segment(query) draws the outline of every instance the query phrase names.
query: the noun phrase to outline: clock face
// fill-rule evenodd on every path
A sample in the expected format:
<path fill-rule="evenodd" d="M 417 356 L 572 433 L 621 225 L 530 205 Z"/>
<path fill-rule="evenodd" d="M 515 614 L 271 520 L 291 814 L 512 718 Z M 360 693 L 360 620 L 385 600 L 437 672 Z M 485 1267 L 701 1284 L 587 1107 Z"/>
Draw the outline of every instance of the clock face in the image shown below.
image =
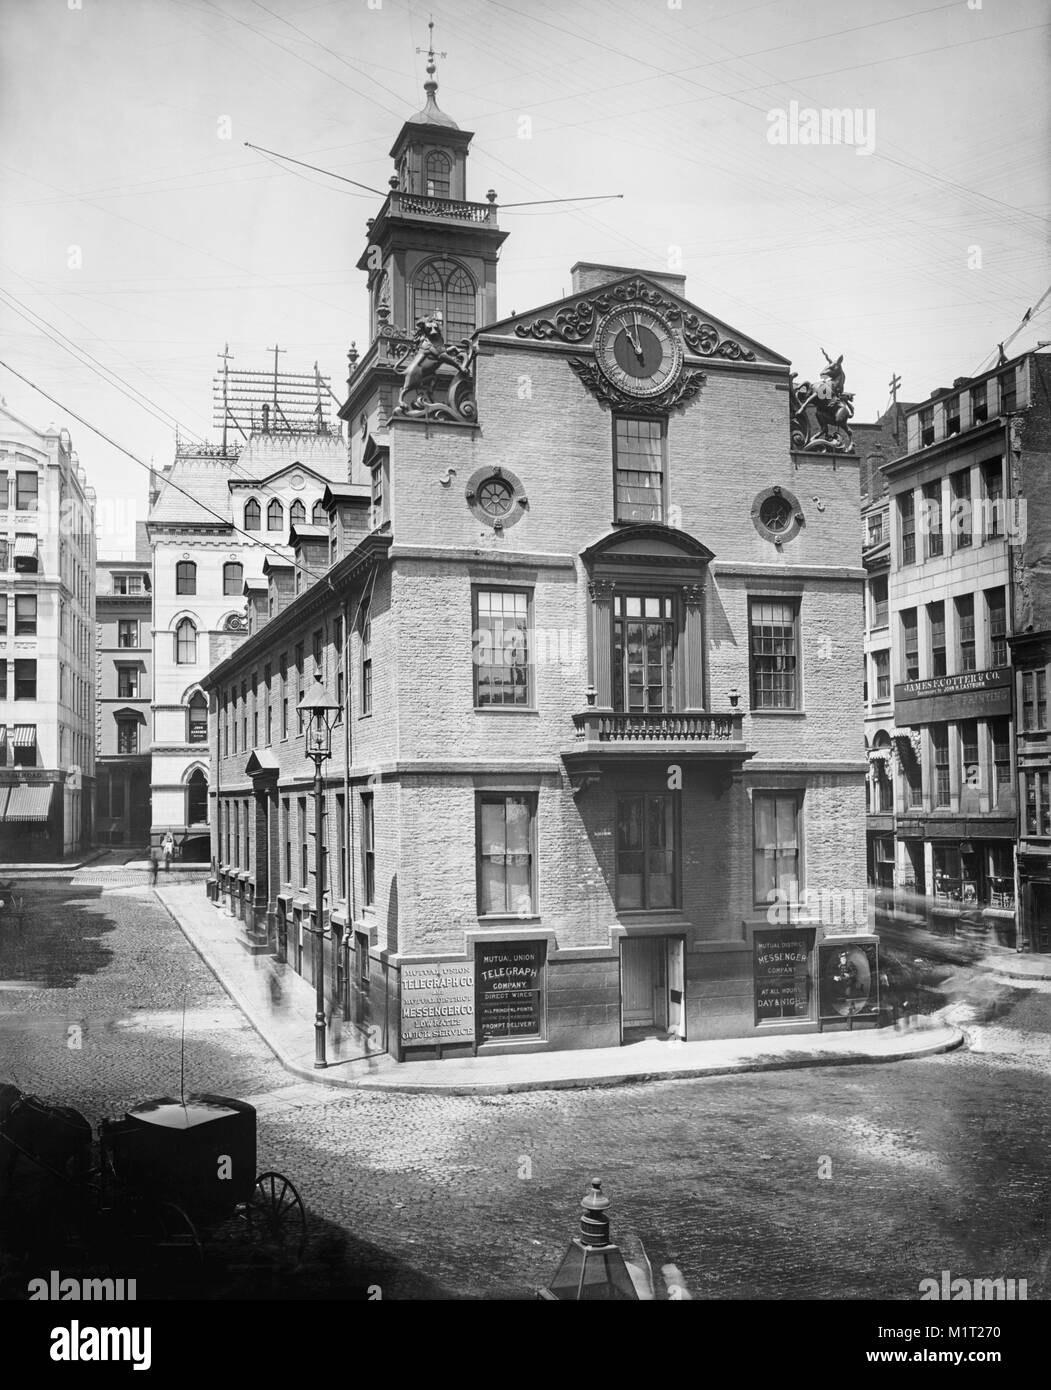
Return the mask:
<path fill-rule="evenodd" d="M 680 341 L 662 317 L 649 308 L 640 306 L 615 309 L 599 323 L 595 337 L 596 360 L 604 375 L 623 392 L 640 397 L 659 395 L 670 386 L 682 367 L 683 353 Z"/>

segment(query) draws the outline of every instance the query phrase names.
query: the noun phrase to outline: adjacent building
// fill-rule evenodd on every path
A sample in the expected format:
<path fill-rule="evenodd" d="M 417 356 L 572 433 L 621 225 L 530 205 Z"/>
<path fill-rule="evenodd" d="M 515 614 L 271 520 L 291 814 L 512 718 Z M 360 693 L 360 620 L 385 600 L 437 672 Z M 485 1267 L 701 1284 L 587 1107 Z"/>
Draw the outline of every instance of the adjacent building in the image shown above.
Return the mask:
<path fill-rule="evenodd" d="M 96 572 L 96 781 L 95 838 L 98 845 L 143 846 L 148 839 L 150 823 L 150 742 L 153 683 L 152 618 L 152 558 L 144 521 L 135 525 L 135 546 L 127 557 L 98 558 Z M 201 709 L 202 726 L 207 712 Z"/>
<path fill-rule="evenodd" d="M 1038 496 L 1046 463 L 1047 396 L 1042 387 L 1045 360 L 1033 354 L 1006 361 L 976 378 L 961 378 L 906 411 L 907 435 L 903 451 L 883 466 L 889 535 L 866 551 L 871 608 L 868 642 L 871 711 L 882 721 L 870 743 L 870 760 L 881 765 L 870 804 L 870 876 L 879 883 L 929 895 L 935 920 L 950 929 L 961 915 L 1004 944 L 1017 941 L 1015 846 L 1018 830 L 1018 777 L 1010 635 L 1017 630 L 1017 593 L 1039 589 L 1039 532 L 1026 541 L 1024 496 Z M 887 606 L 882 606 L 882 558 L 887 549 Z M 874 501 L 869 514 L 878 516 L 884 503 Z M 1033 721 L 1031 732 L 1040 746 L 1039 724 Z M 1028 455 L 1019 442 L 1030 438 Z"/>
<path fill-rule="evenodd" d="M 207 728 L 207 702 L 200 683 L 205 674 L 243 639 L 246 632 L 245 585 L 260 578 L 265 557 L 286 557 L 289 526 L 324 519 L 320 501 L 328 483 L 346 480 L 346 445 L 339 435 L 320 428 L 311 432 L 272 429 L 252 430 L 242 448 L 180 445 L 173 462 L 158 475 L 151 494 L 147 525 L 152 561 L 152 619 L 153 683 L 151 707 L 151 843 L 158 846 L 170 831 L 180 859 L 207 862 L 209 857 L 209 789 L 211 782 Z"/>
<path fill-rule="evenodd" d="M 95 497 L 65 429 L 38 430 L 0 405 L 0 821 L 0 862 L 58 860 L 90 844 L 94 772 L 94 651 Z"/>
<path fill-rule="evenodd" d="M 289 557 L 268 556 L 248 588 L 250 634 L 198 681 L 211 702 L 214 891 L 252 934 L 309 976 L 317 868 L 323 873 L 325 945 L 334 1006 L 398 1058 L 602 1046 L 644 1038 L 707 1038 L 871 1025 L 878 1020 L 876 944 L 865 911 L 865 757 L 863 735 L 859 460 L 846 431 L 806 423 L 814 401 L 840 400 L 842 363 L 830 364 L 828 390 L 793 386 L 788 360 L 689 301 L 682 275 L 578 262 L 564 298 L 503 320 L 497 310 L 498 206 L 467 200 L 466 163 L 471 137 L 437 107 L 432 60 L 424 109 L 404 124 L 392 151 L 396 171 L 359 264 L 368 274 L 372 341 L 354 364 L 342 413 L 350 428 L 350 462 L 324 491 L 321 517 L 291 528 Z M 341 711 L 324 777 L 323 843 L 315 844 L 312 781 L 296 706 L 318 677 Z M 157 628 L 186 621 L 172 600 Z"/>

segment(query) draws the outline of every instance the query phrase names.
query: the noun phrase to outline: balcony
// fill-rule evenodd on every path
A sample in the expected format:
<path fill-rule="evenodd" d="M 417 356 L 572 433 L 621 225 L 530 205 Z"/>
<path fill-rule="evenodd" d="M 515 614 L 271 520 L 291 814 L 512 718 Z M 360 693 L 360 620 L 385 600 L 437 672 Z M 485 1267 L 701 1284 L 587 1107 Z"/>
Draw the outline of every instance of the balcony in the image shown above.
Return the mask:
<path fill-rule="evenodd" d="M 480 203 L 395 191 L 389 195 L 386 208 L 381 212 L 392 218 L 417 217 L 430 220 L 438 219 L 497 228 L 497 209 L 494 203 Z"/>
<path fill-rule="evenodd" d="M 740 712 L 679 714 L 673 713 L 613 713 L 589 709 L 573 716 L 577 741 L 605 744 L 668 743 L 743 743 L 743 716 Z"/>
<path fill-rule="evenodd" d="M 708 763 L 717 773 L 712 785 L 717 796 L 727 790 L 735 773 L 756 752 L 745 748 L 742 712 L 648 713 L 628 713 L 590 708 L 573 716 L 575 743 L 562 749 L 561 758 L 575 786 L 574 796 L 601 778 L 604 771 L 614 765 L 641 766 L 651 761 Z"/>

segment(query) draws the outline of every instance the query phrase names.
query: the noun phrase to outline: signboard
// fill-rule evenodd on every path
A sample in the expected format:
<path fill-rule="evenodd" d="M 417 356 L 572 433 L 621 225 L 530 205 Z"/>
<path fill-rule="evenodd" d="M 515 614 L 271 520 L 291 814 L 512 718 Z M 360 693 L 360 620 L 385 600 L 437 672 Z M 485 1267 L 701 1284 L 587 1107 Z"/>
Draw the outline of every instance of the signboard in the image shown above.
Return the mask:
<path fill-rule="evenodd" d="M 544 942 L 478 944 L 476 949 L 478 1041 L 503 1038 L 540 1037 L 543 1030 L 543 971 L 546 946 Z"/>
<path fill-rule="evenodd" d="M 403 1047 L 446 1045 L 474 1041 L 474 969 L 472 963 L 466 962 L 439 962 L 423 965 L 406 965 L 401 968 L 401 1043 Z"/>
<path fill-rule="evenodd" d="M 813 938 L 813 929 L 774 931 L 755 931 L 753 968 L 756 1024 L 786 1019 L 809 1018 L 811 989 L 810 960 Z"/>
<path fill-rule="evenodd" d="M 873 939 L 865 941 L 823 943 L 819 949 L 820 997 L 820 1012 L 822 1020 L 834 1021 L 864 1017 L 870 1018 L 879 1015 L 879 1001 L 878 940 Z"/>
<path fill-rule="evenodd" d="M 895 684 L 894 690 L 895 718 L 900 714 L 902 723 L 919 724 L 960 717 L 969 718 L 1011 713 L 1010 668 L 1003 667 Z"/>

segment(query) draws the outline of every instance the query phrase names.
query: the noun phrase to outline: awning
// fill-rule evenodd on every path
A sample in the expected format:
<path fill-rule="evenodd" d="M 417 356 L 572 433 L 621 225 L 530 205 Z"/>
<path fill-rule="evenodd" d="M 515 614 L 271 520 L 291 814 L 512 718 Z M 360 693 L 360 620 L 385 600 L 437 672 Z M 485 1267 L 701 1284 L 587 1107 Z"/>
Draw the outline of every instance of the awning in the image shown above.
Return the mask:
<path fill-rule="evenodd" d="M 15 558 L 31 556 L 36 556 L 38 545 L 38 538 L 36 534 L 22 533 L 16 533 L 14 552 Z"/>
<path fill-rule="evenodd" d="M 3 816 L 4 822 L 43 822 L 48 820 L 53 784 L 35 785 L 19 785 L 11 786 L 9 799 Z"/>
<path fill-rule="evenodd" d="M 36 745 L 36 725 L 14 725 L 12 733 L 12 747 L 31 747 Z"/>

